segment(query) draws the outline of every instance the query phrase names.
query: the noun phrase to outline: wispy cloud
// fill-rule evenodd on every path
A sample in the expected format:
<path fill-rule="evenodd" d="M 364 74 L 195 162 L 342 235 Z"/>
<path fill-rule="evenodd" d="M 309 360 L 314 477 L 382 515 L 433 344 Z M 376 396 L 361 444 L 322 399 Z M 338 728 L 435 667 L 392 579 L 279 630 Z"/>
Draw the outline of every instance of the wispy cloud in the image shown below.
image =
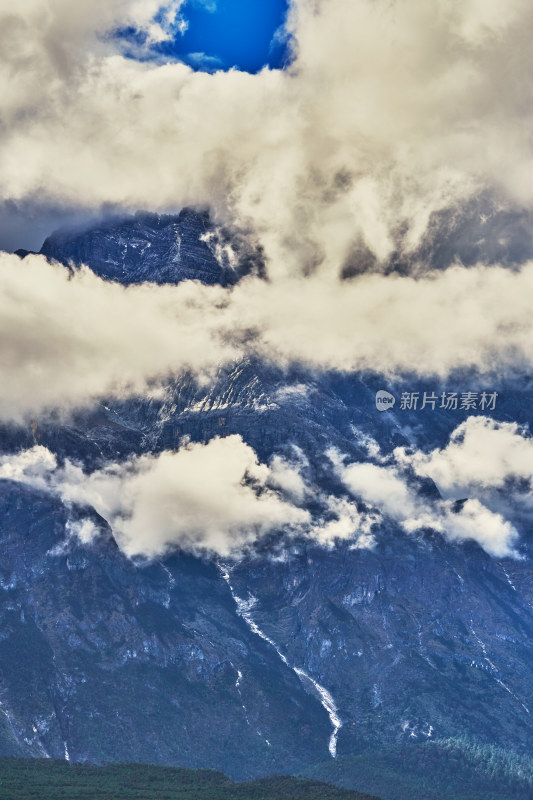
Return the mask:
<path fill-rule="evenodd" d="M 216 56 L 207 54 L 202 52 L 195 52 L 191 53 L 188 53 L 184 60 L 196 68 L 200 68 L 206 72 L 214 72 L 224 66 L 224 63 L 222 59 Z"/>

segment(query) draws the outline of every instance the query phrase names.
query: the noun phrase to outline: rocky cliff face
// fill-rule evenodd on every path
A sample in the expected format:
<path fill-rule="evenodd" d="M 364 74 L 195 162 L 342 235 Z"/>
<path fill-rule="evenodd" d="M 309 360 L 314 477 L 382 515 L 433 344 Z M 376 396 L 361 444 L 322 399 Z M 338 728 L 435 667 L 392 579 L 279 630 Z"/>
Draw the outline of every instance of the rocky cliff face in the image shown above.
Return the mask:
<path fill-rule="evenodd" d="M 236 611 L 235 601 L 217 566 L 184 556 L 139 566 L 121 556 L 111 536 L 99 538 L 93 545 L 81 547 L 68 537 L 67 513 L 55 500 L 4 481 L 0 489 L 2 529 L 0 745 L 4 754 L 43 756 L 102 762 L 112 760 L 219 765 L 241 777 L 282 764 L 292 770 L 321 754 L 329 734 L 329 719 L 318 702 L 304 690 L 297 676 L 284 666 L 273 649 L 255 635 Z"/>
<path fill-rule="evenodd" d="M 232 285 L 247 272 L 261 269 L 261 253 L 242 238 L 231 236 L 223 229 L 212 224 L 207 213 L 199 213 L 185 208 L 178 216 L 137 213 L 134 217 L 109 219 L 97 226 L 89 226 L 76 231 L 68 230 L 57 231 L 45 240 L 40 252 L 48 258 L 69 265 L 88 264 L 95 273 L 108 280 L 114 280 L 126 285 L 147 282 L 159 284 L 179 282 L 185 280 L 199 280 L 206 284 Z"/>
<path fill-rule="evenodd" d="M 417 742 L 464 735 L 525 753 L 532 733 L 531 687 L 533 676 L 533 590 L 527 520 L 521 522 L 521 559 L 489 557 L 475 542 L 451 543 L 431 529 L 408 535 L 389 519 L 380 524 L 374 547 L 353 549 L 348 542 L 327 548 L 299 537 L 287 542 L 281 530 L 236 564 L 176 553 L 154 564 L 124 558 L 109 531 L 88 545 L 69 533 L 69 525 L 82 510 L 6 480 L 0 482 L 0 528 L 3 556 L 0 568 L 0 753 L 92 760 L 139 760 L 220 769 L 237 778 L 290 770 L 354 752 L 368 743 Z M 238 432 L 264 462 L 297 446 L 306 458 L 309 484 L 342 497 L 343 488 L 324 453 L 333 446 L 354 461 L 366 460 L 365 437 L 372 436 L 385 454 L 397 446 L 439 447 L 464 417 L 440 412 L 376 411 L 375 390 L 387 387 L 374 376 L 311 375 L 301 368 L 286 372 L 250 360 L 220 372 L 215 383 L 205 388 L 186 376 L 169 386 L 165 399 L 106 402 L 63 423 L 50 420 L 29 428 L 2 428 L 0 441 L 4 454 L 42 443 L 60 458 L 74 459 L 89 469 L 136 454 L 176 448 L 184 435 L 197 442 Z M 132 219 L 48 239 L 42 252 L 65 263 L 83 261 L 105 278 L 129 283 L 148 279 L 163 282 L 193 277 L 222 283 L 239 278 L 209 246 L 207 218 L 188 213 L 176 219 Z M 503 387 L 496 417 L 529 422 L 532 393 L 527 383 Z M 432 482 L 419 480 L 420 491 L 438 496 Z"/>
<path fill-rule="evenodd" d="M 466 733 L 485 743 L 497 742 L 510 748 L 526 743 L 531 732 L 530 698 L 531 676 L 531 598 L 530 571 L 525 563 L 496 562 L 472 545 L 450 546 L 432 534 L 414 540 L 384 531 L 375 550 L 348 551 L 341 548 L 327 554 L 316 548 L 303 548 L 281 565 L 260 558 L 238 566 L 233 577 L 241 594 L 257 597 L 253 618 L 286 654 L 290 663 L 299 664 L 332 692 L 342 723 L 338 738 L 338 754 L 347 754 L 370 742 L 423 741 L 430 738 L 457 737 Z"/>

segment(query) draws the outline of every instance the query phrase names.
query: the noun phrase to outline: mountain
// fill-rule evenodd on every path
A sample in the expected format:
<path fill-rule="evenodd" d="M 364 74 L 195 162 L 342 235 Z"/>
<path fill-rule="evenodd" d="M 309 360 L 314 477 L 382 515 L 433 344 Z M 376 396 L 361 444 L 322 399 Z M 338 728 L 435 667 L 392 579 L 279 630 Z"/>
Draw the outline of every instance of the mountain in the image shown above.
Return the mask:
<path fill-rule="evenodd" d="M 68 229 L 59 230 L 46 239 L 40 251 L 42 255 L 67 265 L 88 264 L 94 272 L 103 278 L 120 282 L 125 285 L 149 282 L 158 284 L 177 283 L 183 280 L 199 280 L 206 284 L 231 285 L 248 272 L 262 269 L 261 251 L 249 243 L 248 239 L 235 235 L 230 236 L 222 227 L 212 225 L 208 214 L 184 209 L 177 215 L 160 215 L 140 212 L 129 218 L 117 217 L 109 218 L 96 226 L 92 223 L 76 230 Z M 22 256 L 27 252 L 19 251 Z"/>
<path fill-rule="evenodd" d="M 463 770 L 447 797 L 457 797 L 466 773 L 474 786 L 491 772 L 497 750 L 506 765 L 493 780 L 494 798 L 531 797 L 531 776 L 524 768 L 532 737 L 533 627 L 532 541 L 527 518 L 515 522 L 521 533 L 520 558 L 490 556 L 476 541 L 451 541 L 430 527 L 409 535 L 385 515 L 376 532 L 374 546 L 354 548 L 349 539 L 332 544 L 277 530 L 237 561 L 210 559 L 177 551 L 158 561 L 125 558 L 117 546 L 108 524 L 96 514 L 14 481 L 1 480 L 0 511 L 3 557 L 0 568 L 0 754 L 91 761 L 135 761 L 220 770 L 239 780 L 281 772 L 305 773 L 396 800 L 406 797 L 397 777 L 399 763 L 433 763 L 426 753 L 443 753 Z M 355 464 L 368 460 L 368 437 L 387 455 L 396 447 L 429 449 L 443 446 L 467 413 L 436 409 L 376 411 L 376 390 L 444 391 L 447 387 L 408 379 L 394 385 L 375 375 L 314 374 L 299 366 L 285 370 L 250 359 L 222 370 L 208 387 L 186 374 L 168 385 L 164 399 L 107 400 L 64 421 L 51 418 L 27 427 L 4 426 L 0 431 L 1 452 L 13 454 L 38 444 L 91 470 L 139 454 L 176 450 L 184 436 L 195 443 L 238 433 L 265 464 L 276 455 L 292 458 L 296 447 L 315 495 L 306 501 L 313 516 L 323 493 L 341 499 L 347 494 L 326 452 L 334 448 Z M 259 263 L 251 251 L 233 268 L 211 245 L 209 218 L 188 210 L 175 218 L 140 215 L 49 237 L 41 252 L 65 264 L 85 263 L 106 280 L 172 282 L 190 278 L 227 285 Z M 525 380 L 500 382 L 495 419 L 531 423 L 532 386 Z M 106 533 L 88 543 L 68 534 L 70 524 L 88 513 Z M 418 492 L 431 499 L 440 497 L 433 482 L 414 476 Z M 469 755 L 476 746 L 487 755 L 474 761 Z"/>

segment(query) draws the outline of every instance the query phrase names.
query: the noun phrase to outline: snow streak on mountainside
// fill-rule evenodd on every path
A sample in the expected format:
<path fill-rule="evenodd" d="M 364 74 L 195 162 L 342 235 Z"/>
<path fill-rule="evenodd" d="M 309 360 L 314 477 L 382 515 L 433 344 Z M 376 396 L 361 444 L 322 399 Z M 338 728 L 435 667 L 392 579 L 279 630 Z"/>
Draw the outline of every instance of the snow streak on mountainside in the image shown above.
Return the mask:
<path fill-rule="evenodd" d="M 253 632 L 273 647 L 284 664 L 293 670 L 300 678 L 304 684 L 310 684 L 319 696 L 322 704 L 329 716 L 333 728 L 328 747 L 331 757 L 336 758 L 338 730 L 342 727 L 342 722 L 338 715 L 338 709 L 330 693 L 302 669 L 295 666 L 291 666 L 286 658 L 276 645 L 256 624 L 251 614 L 257 599 L 252 596 L 245 600 L 236 595 L 231 584 L 230 574 L 227 567 L 221 566 L 221 574 L 229 587 L 236 604 L 238 612 L 246 621 Z"/>

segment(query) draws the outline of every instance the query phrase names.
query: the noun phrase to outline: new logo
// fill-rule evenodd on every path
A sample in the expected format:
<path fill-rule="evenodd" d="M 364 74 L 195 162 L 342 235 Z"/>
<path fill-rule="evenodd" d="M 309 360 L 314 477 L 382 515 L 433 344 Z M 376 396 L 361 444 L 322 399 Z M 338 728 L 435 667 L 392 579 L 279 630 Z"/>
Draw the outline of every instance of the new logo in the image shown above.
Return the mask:
<path fill-rule="evenodd" d="M 392 409 L 394 407 L 396 400 L 394 396 L 385 390 L 381 390 L 376 393 L 376 408 L 381 412 Z"/>

